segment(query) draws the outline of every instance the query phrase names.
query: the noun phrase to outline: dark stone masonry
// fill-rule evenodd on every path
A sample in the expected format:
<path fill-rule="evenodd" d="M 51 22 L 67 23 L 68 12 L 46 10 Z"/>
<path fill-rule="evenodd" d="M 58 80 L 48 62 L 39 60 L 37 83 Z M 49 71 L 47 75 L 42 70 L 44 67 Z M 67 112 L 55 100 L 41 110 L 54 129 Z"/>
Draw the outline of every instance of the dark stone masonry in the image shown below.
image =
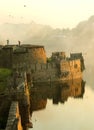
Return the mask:
<path fill-rule="evenodd" d="M 82 79 L 82 73 L 85 69 L 83 55 L 82 57 L 82 53 L 71 53 L 69 58 L 66 56 L 65 52 L 53 52 L 51 57 L 49 59 L 46 57 L 46 53 L 44 48 L 45 47 L 40 45 L 22 44 L 21 45 L 20 40 L 18 45 L 9 45 L 9 44 L 0 46 L 0 68 L 8 68 L 12 70 L 12 74 L 9 78 L 9 84 L 7 84 L 8 87 L 5 92 L 1 93 L 0 94 L 0 129 L 2 128 L 6 130 L 27 130 L 29 127 L 32 128 L 32 122 L 30 122 L 30 111 L 31 105 L 34 107 L 34 104 L 31 104 L 31 103 L 32 97 L 29 96 L 33 94 L 31 93 L 30 89 L 32 89 L 32 85 L 35 83 L 43 82 L 50 83 L 56 81 L 67 81 L 75 79 Z M 43 109 L 46 106 L 47 100 L 41 100 L 41 102 L 39 102 L 38 107 L 40 109 L 42 105 Z M 81 92 L 81 88 L 77 89 L 79 88 L 76 89 L 80 91 L 78 92 Z M 63 88 L 62 90 L 62 94 L 65 94 L 63 93 Z M 35 105 L 37 105 L 36 102 Z M 11 83 L 11 88 L 10 86 Z"/>

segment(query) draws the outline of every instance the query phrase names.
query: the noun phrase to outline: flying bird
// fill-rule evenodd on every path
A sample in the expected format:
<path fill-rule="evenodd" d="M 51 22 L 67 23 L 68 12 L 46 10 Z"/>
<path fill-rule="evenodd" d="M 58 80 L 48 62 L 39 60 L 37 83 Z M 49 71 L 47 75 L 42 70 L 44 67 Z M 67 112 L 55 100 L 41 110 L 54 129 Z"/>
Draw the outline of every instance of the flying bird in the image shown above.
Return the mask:
<path fill-rule="evenodd" d="M 23 6 L 26 7 L 26 5 Z"/>

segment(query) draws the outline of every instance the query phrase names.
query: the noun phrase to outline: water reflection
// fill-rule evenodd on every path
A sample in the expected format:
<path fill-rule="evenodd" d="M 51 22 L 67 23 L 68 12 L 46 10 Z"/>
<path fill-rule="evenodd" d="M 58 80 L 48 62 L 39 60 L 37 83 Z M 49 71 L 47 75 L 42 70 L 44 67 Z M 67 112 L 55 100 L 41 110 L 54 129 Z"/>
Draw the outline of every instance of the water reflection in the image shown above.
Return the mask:
<path fill-rule="evenodd" d="M 65 103 L 65 101 L 67 101 L 69 97 L 79 98 L 83 98 L 83 97 L 85 90 L 85 82 L 81 79 L 76 79 L 78 80 L 69 81 L 64 83 L 60 82 L 62 83 L 46 83 L 42 84 L 44 83 L 38 84 L 39 83 L 34 84 L 34 85 L 31 89 L 31 99 L 30 97 L 31 106 L 30 111 L 31 109 L 31 116 L 34 110 L 35 111 L 41 110 L 46 108 L 47 103 L 47 99 L 51 99 L 53 102 L 53 104 Z"/>
<path fill-rule="evenodd" d="M 84 78 L 86 81 L 88 86 L 89 85 L 94 91 L 94 76 L 93 78 L 94 72 L 94 67 L 92 66 L 87 66 L 87 68 L 84 73 Z"/>

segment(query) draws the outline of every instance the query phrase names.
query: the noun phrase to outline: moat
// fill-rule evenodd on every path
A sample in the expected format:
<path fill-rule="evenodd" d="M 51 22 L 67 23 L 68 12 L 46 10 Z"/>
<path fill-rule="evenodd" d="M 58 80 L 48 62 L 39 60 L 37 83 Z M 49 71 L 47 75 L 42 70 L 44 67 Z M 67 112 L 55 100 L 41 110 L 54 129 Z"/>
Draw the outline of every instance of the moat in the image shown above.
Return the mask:
<path fill-rule="evenodd" d="M 28 130 L 28 128 L 34 128 L 33 125 L 33 113 L 40 110 L 45 109 L 47 106 L 47 102 L 52 99 L 54 105 L 63 104 L 68 101 L 69 98 L 82 99 L 84 95 L 85 91 L 85 82 L 83 79 L 83 71 L 85 70 L 84 59 L 82 53 L 70 53 L 70 56 L 66 56 L 65 52 L 53 52 L 51 57 L 47 58 L 45 53 L 44 46 L 30 45 L 24 45 L 26 44 L 21 45 L 19 40 L 19 45 L 9 45 L 8 41 L 6 46 L 1 46 L 0 53 L 1 60 L 0 64 L 1 82 L 6 85 L 0 88 L 4 89 L 0 94 L 1 99 L 2 98 L 0 101 L 1 105 L 0 114 L 1 112 L 1 124 L 0 122 L 1 128 L 2 128 L 6 130 Z M 37 121 L 37 119 L 34 120 Z"/>
<path fill-rule="evenodd" d="M 36 88 L 36 90 L 33 90 L 33 98 L 38 98 L 37 102 L 35 102 L 34 110 L 31 117 L 33 125 L 33 130 L 46 130 L 51 129 L 58 130 L 56 129 L 63 130 L 61 129 L 68 130 L 93 130 L 94 128 L 94 122 L 93 124 L 94 116 L 94 102 L 93 104 L 94 96 L 94 90 L 91 88 L 94 88 L 94 87 L 89 85 L 89 82 L 90 78 L 88 78 L 87 81 L 88 82 L 82 85 L 84 86 L 79 86 L 82 88 L 82 92 L 81 95 L 77 96 L 78 95 L 74 95 L 74 93 L 65 87 L 62 92 L 65 92 L 63 93 L 62 94 L 62 99 L 61 96 L 60 91 L 58 88 L 57 91 L 55 85 L 53 91 L 49 91 L 50 86 L 48 87 L 46 86 L 47 89 L 46 90 L 44 95 L 44 91 L 39 90 L 41 89 Z M 38 95 L 39 91 L 42 94 Z M 80 82 L 74 82 L 78 84 Z M 59 83 L 58 85 L 60 85 Z M 44 102 L 45 100 L 45 104 Z M 31 130 L 30 128 L 29 130 Z M 44 85 L 45 87 L 45 84 Z"/>

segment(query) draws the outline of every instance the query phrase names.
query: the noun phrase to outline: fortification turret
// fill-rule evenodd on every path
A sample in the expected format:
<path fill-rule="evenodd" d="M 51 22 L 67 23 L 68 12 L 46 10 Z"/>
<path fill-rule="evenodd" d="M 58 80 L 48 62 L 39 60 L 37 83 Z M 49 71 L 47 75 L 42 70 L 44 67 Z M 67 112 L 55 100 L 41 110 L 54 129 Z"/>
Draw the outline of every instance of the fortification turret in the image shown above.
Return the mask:
<path fill-rule="evenodd" d="M 16 47 L 13 52 L 13 58 L 14 56 L 13 61 L 13 65 L 18 64 L 16 63 L 21 64 L 26 64 L 26 65 L 34 63 L 46 63 L 46 54 L 44 48 L 44 46 L 29 45 L 25 44 L 27 45 L 23 44 L 21 45 Z"/>
<path fill-rule="evenodd" d="M 80 59 L 81 63 L 81 71 L 84 71 L 85 70 L 84 59 L 82 53 L 70 53 L 70 58 L 71 60 Z"/>
<path fill-rule="evenodd" d="M 66 58 L 66 56 L 65 52 L 53 52 L 51 57 L 53 61 L 61 60 Z"/>
<path fill-rule="evenodd" d="M 15 66 L 19 64 L 21 65 L 23 64 L 27 65 L 33 63 L 31 64 L 36 63 L 46 63 L 46 55 L 45 51 L 44 46 L 35 45 L 27 44 L 18 44 L 20 45 L 16 44 L 18 45 L 6 45 L 1 48 L 0 53 L 1 51 L 0 56 L 1 60 L 0 65 L 0 67 L 5 67 L 10 68 L 15 65 Z"/>

